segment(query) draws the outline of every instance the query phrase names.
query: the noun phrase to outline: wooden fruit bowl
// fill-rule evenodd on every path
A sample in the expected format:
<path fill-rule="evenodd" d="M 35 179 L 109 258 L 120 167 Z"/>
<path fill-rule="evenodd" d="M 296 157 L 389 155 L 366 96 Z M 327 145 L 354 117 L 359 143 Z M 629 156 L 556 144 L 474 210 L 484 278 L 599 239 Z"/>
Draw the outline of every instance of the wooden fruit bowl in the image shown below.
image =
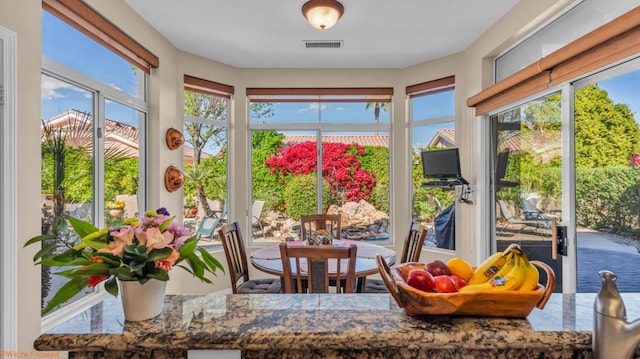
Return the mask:
<path fill-rule="evenodd" d="M 390 267 L 381 255 L 377 255 L 378 268 L 384 282 L 397 303 L 409 316 L 426 315 L 467 315 L 526 318 L 535 307 L 543 309 L 553 290 L 555 283 L 555 275 L 551 267 L 540 261 L 532 261 L 530 262 L 547 273 L 547 285 L 538 284 L 538 289 L 531 291 L 475 292 L 437 293 L 429 293 L 413 288 L 405 282 L 410 271 L 414 269 L 424 269 L 425 264 L 413 262 L 400 264 Z"/>

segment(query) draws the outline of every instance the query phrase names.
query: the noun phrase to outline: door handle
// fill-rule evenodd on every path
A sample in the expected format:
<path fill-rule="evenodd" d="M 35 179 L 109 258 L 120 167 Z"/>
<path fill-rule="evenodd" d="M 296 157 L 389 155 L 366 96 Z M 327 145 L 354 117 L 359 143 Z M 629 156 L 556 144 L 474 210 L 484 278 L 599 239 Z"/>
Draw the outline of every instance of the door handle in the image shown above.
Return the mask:
<path fill-rule="evenodd" d="M 558 258 L 558 254 L 565 256 L 567 255 L 567 226 L 559 226 L 556 219 L 551 219 L 552 251 L 552 259 L 557 260 Z"/>
<path fill-rule="evenodd" d="M 552 238 L 552 258 L 553 260 L 557 260 L 558 256 L 557 243 L 558 243 L 557 236 L 557 223 L 556 219 L 552 219 L 551 222 L 551 226 L 552 226 L 551 230 Z"/>

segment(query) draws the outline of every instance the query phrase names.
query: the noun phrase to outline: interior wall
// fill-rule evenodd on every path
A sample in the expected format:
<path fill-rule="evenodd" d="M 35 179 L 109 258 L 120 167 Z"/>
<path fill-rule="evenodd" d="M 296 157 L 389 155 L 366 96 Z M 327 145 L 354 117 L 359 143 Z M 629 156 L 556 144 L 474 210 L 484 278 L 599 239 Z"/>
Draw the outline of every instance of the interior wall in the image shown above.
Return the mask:
<path fill-rule="evenodd" d="M 0 25 L 17 33 L 17 129 L 19 141 L 17 141 L 18 163 L 17 176 L 19 180 L 16 189 L 18 196 L 17 214 L 18 238 L 1 238 L 0 240 L 17 240 L 18 284 L 17 322 L 18 328 L 18 348 L 0 348 L 2 350 L 13 350 L 31 353 L 34 339 L 40 334 L 40 267 L 33 264 L 32 257 L 38 249 L 34 246 L 25 249 L 21 248 L 28 238 L 40 234 L 40 152 L 32 149 L 39 148 L 40 134 L 40 80 L 41 58 L 40 53 L 41 33 L 40 26 L 41 20 L 40 1 L 0 1 Z"/>
<path fill-rule="evenodd" d="M 550 8 L 556 8 L 569 1 L 535 0 L 521 0 L 506 17 L 463 52 L 441 59 L 403 69 L 360 70 L 356 69 L 240 69 L 222 65 L 216 62 L 181 53 L 132 11 L 123 0 L 85 0 L 160 58 L 160 68 L 153 70 L 149 80 L 150 98 L 148 142 L 149 207 L 166 206 L 173 212 L 181 213 L 182 191 L 170 193 L 164 189 L 162 177 L 166 166 L 182 164 L 182 151 L 169 151 L 164 142 L 164 133 L 170 127 L 182 128 L 182 74 L 188 70 L 193 75 L 235 86 L 236 92 L 232 111 L 236 120 L 232 125 L 231 132 L 236 157 L 233 163 L 244 163 L 247 145 L 246 127 L 247 107 L 244 91 L 246 87 L 275 86 L 390 86 L 394 87 L 393 112 L 393 196 L 397 202 L 393 210 L 394 237 L 401 236 L 411 212 L 406 177 L 410 171 L 403 154 L 408 148 L 407 115 L 404 110 L 406 102 L 404 91 L 405 86 L 451 75 L 456 75 L 456 136 L 461 148 L 463 172 L 471 182 L 475 182 L 477 150 L 481 145 L 475 135 L 479 121 L 464 104 L 464 100 L 492 82 L 487 57 L 513 40 L 514 36 L 548 14 Z M 36 247 L 20 248 L 27 239 L 40 233 L 40 152 L 32 150 L 39 148 L 41 41 L 41 10 L 39 1 L 3 0 L 0 4 L 0 25 L 18 33 L 18 143 L 19 163 L 18 205 L 19 285 L 19 350 L 30 351 L 34 340 L 40 333 L 40 268 L 31 262 Z M 470 256 L 475 246 L 481 240 L 475 230 L 481 217 L 480 203 L 466 207 L 457 214 L 458 232 L 458 250 L 463 257 Z M 214 287 L 196 285 L 188 275 L 173 271 L 169 292 L 213 291 L 228 287 L 227 275 L 219 275 Z M 230 194 L 246 205 L 248 200 L 246 190 L 247 168 L 243 165 L 232 168 L 233 185 Z M 245 209 L 235 208 L 231 215 L 241 218 Z M 224 256 L 217 252 L 216 257 L 224 263 Z"/>

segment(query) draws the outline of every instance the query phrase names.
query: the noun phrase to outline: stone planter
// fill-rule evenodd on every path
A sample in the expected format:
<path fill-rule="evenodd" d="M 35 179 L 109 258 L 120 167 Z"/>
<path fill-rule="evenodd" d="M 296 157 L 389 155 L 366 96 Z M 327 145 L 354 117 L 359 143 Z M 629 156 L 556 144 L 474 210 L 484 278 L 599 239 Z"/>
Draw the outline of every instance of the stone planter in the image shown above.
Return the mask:
<path fill-rule="evenodd" d="M 124 213 L 124 209 L 120 208 L 112 208 L 114 209 L 109 209 L 108 214 L 111 219 L 118 219 L 123 217 Z"/>

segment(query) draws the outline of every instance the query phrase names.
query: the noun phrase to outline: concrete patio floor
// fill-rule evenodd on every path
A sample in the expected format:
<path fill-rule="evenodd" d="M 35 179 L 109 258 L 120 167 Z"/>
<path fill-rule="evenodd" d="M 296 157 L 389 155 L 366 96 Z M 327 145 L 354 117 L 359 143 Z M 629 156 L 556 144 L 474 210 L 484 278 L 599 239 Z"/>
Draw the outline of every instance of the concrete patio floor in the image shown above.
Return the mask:
<path fill-rule="evenodd" d="M 620 292 L 640 292 L 640 254 L 637 247 L 631 239 L 621 235 L 597 231 L 586 228 L 577 228 L 577 265 L 578 269 L 577 276 L 577 292 L 599 292 L 601 281 L 598 272 L 605 269 L 616 273 L 618 288 Z"/>

